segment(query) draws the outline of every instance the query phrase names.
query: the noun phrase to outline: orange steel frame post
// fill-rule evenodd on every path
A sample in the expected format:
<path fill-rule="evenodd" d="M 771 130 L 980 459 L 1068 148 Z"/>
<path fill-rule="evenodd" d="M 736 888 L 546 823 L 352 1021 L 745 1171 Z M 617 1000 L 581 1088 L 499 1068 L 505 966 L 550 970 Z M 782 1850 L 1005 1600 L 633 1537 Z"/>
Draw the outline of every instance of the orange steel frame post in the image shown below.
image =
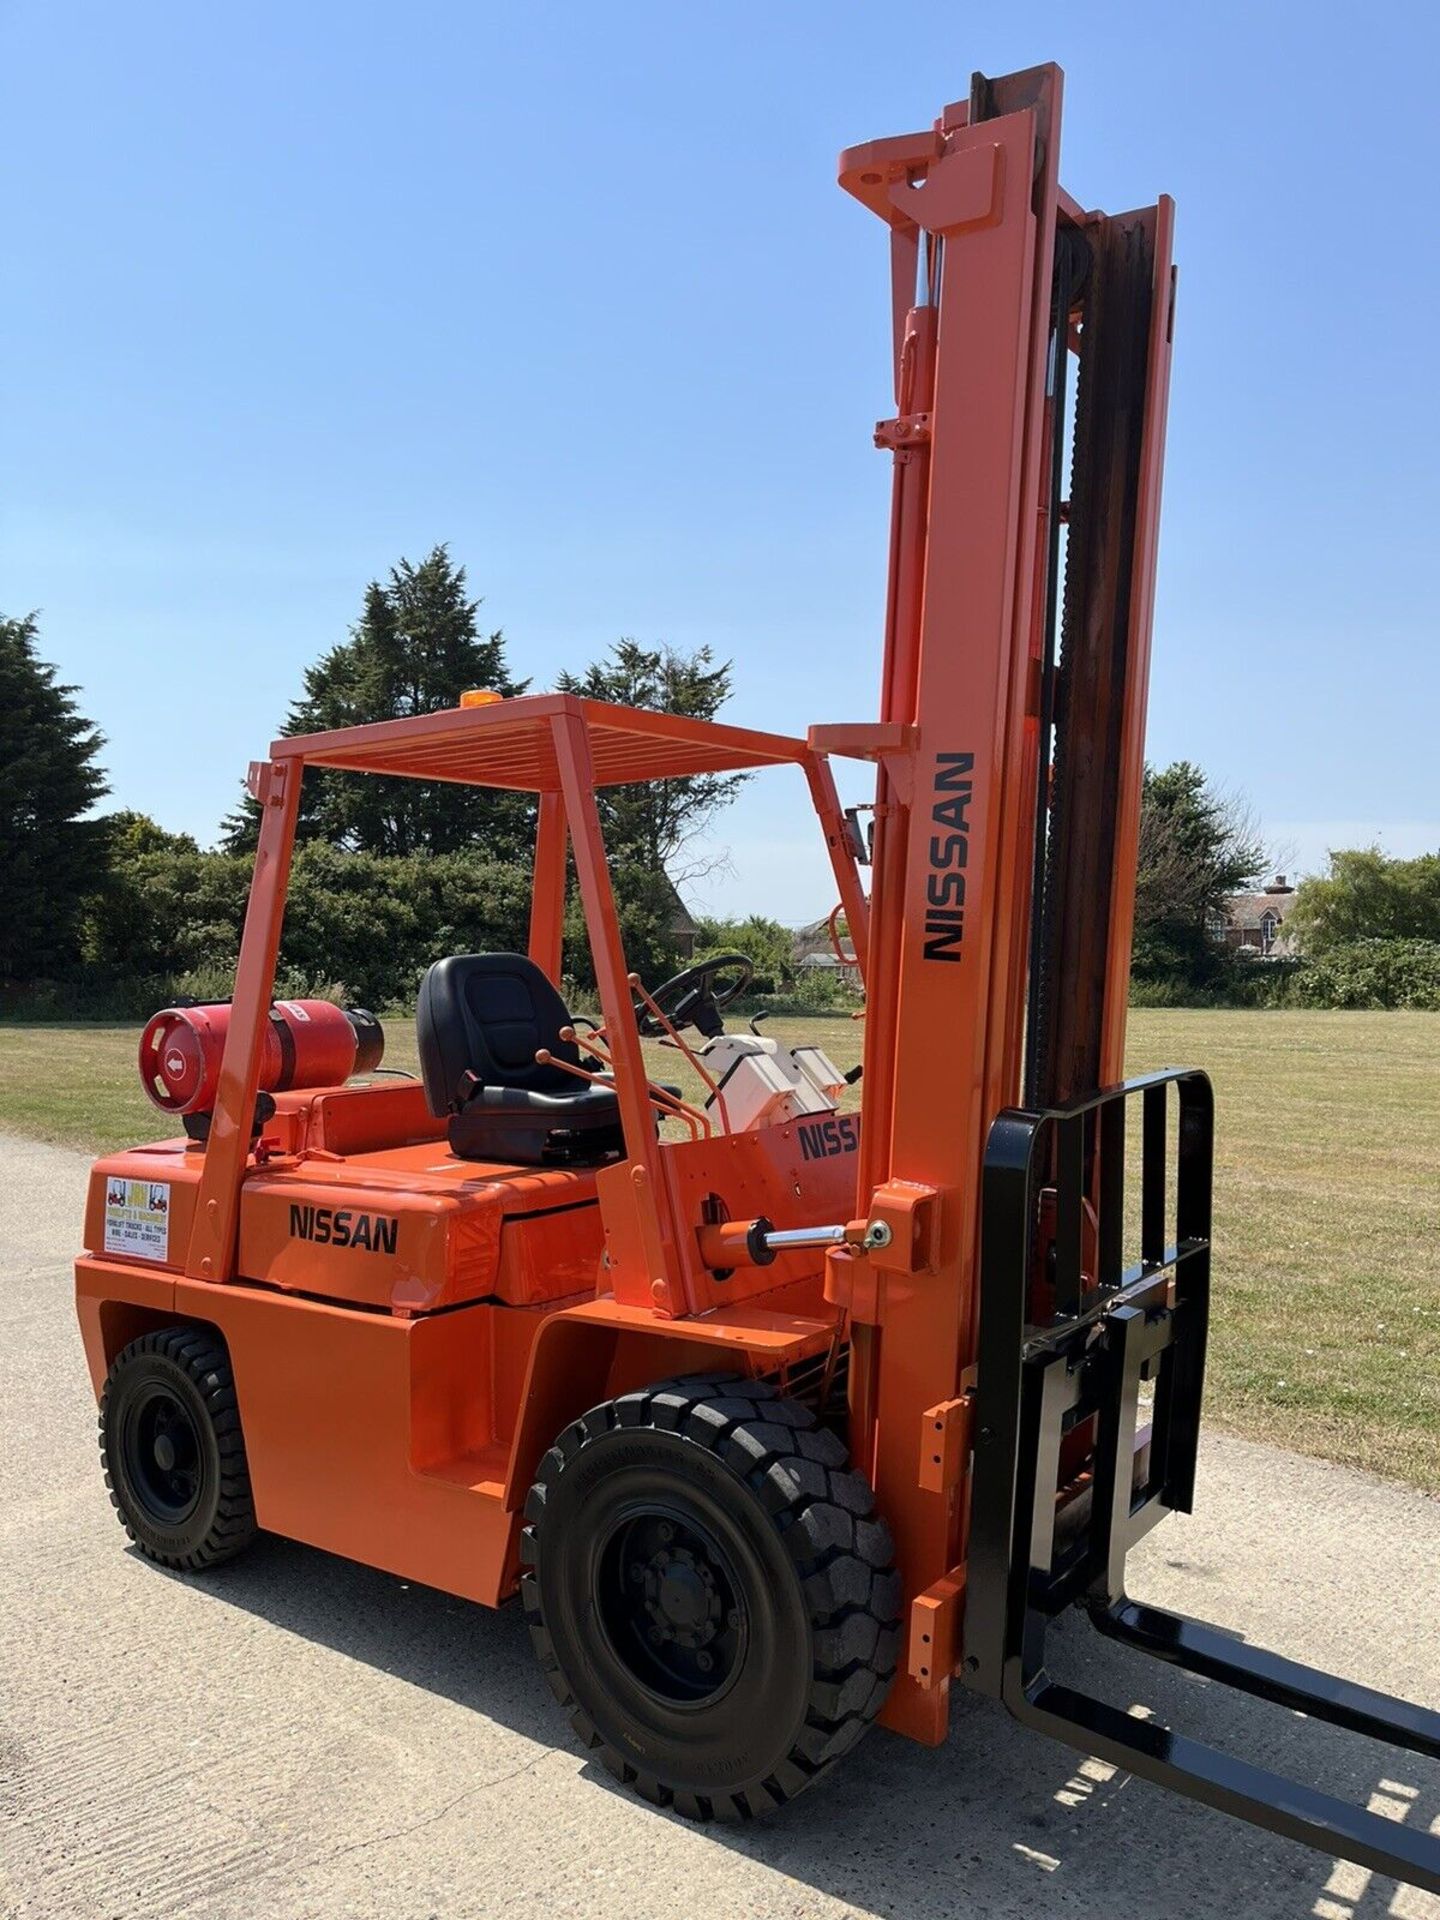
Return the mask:
<path fill-rule="evenodd" d="M 262 809 L 256 859 L 237 967 L 232 1018 L 185 1268 L 190 1279 L 227 1282 L 234 1278 L 240 1195 L 251 1144 L 250 1117 L 254 1110 L 265 1027 L 272 995 L 299 803 L 302 766 L 297 761 L 273 760 L 251 766 L 248 786 Z"/>
<path fill-rule="evenodd" d="M 554 981 L 561 975 L 568 838 L 563 798 L 559 792 L 542 792 L 538 799 L 532 906 L 529 935 L 529 957 Z"/>
<path fill-rule="evenodd" d="M 651 1307 L 669 1315 L 677 1310 L 675 1231 L 658 1202 L 658 1145 L 651 1124 L 647 1083 L 602 835 L 594 800 L 594 772 L 585 728 L 567 714 L 554 722 L 555 749 L 567 808 L 571 816 L 578 880 L 619 1099 L 626 1146 L 626 1184 L 615 1191 L 616 1202 L 630 1212 L 637 1246 L 643 1250 L 644 1265 L 628 1261 L 617 1264 L 613 1274 L 614 1298 L 621 1304 Z"/>

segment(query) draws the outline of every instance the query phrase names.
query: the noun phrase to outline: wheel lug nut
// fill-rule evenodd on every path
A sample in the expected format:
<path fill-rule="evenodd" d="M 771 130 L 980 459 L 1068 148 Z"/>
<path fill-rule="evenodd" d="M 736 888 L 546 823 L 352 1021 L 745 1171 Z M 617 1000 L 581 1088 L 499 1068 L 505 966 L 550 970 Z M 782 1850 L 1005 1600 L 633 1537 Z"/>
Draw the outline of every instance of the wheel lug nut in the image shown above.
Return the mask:
<path fill-rule="evenodd" d="M 727 1614 L 726 1618 L 728 1628 L 732 1630 L 738 1630 L 740 1625 L 740 1614 L 738 1609 L 732 1608 Z"/>
<path fill-rule="evenodd" d="M 701 1649 L 696 1654 L 696 1664 L 700 1671 L 707 1673 L 711 1671 L 714 1664 L 713 1657 L 708 1651 Z"/>
<path fill-rule="evenodd" d="M 662 1543 L 668 1543 L 674 1538 L 674 1529 L 670 1523 L 662 1521 L 657 1525 L 657 1536 Z"/>

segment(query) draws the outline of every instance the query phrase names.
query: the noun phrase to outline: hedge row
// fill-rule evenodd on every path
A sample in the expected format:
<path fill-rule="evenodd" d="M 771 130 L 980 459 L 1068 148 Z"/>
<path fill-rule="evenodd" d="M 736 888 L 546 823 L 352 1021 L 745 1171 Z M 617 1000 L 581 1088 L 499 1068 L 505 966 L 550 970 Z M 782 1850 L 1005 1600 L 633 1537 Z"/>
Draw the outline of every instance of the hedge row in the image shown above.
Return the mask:
<path fill-rule="evenodd" d="M 333 997 L 378 1008 L 412 1005 L 426 967 L 448 953 L 525 950 L 531 906 L 530 867 L 464 853 L 382 857 L 314 842 L 297 849 L 289 885 L 276 993 Z M 250 884 L 252 858 L 172 842 L 126 853 L 86 904 L 82 960 L 63 979 L 8 987 L 0 1011 L 17 1018 L 140 1018 L 176 996 L 223 999 L 231 990 Z M 631 966 L 655 984 L 678 969 L 673 891 L 663 876 L 621 864 L 613 872 L 622 937 Z M 593 981 L 588 940 L 578 900 L 572 899 L 565 926 L 564 968 L 583 996 Z"/>
<path fill-rule="evenodd" d="M 1338 945 L 1311 960 L 1239 961 L 1212 984 L 1200 990 L 1180 982 L 1138 983 L 1131 990 L 1132 1007 L 1230 1007 L 1440 1011 L 1440 942 L 1420 940 L 1364 940 Z"/>
<path fill-rule="evenodd" d="M 512 949 L 525 941 L 529 907 L 528 877 L 522 868 L 461 855 L 384 858 L 314 843 L 300 848 L 294 859 L 282 941 L 281 990 L 291 995 L 341 985 L 354 1000 L 383 1006 L 412 998 L 429 961 L 447 952 Z M 85 964 L 68 987 L 74 996 L 129 1001 L 167 990 L 211 998 L 230 989 L 253 865 L 247 856 L 166 847 L 131 858 L 90 905 L 85 933 Z"/>

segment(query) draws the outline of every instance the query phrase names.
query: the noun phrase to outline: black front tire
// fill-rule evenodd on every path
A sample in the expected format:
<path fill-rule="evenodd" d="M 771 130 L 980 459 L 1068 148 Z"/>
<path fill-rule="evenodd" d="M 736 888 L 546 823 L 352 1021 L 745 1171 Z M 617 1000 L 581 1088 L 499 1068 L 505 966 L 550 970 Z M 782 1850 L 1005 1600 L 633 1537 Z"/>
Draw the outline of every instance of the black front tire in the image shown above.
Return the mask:
<path fill-rule="evenodd" d="M 171 1569 L 196 1572 L 233 1557 L 254 1541 L 257 1530 L 242 1429 L 229 1356 L 219 1336 L 205 1329 L 176 1325 L 143 1335 L 117 1354 L 103 1389 L 99 1413 L 100 1446 L 110 1500 L 134 1544 L 149 1558 Z"/>
<path fill-rule="evenodd" d="M 672 1380 L 602 1403 L 566 1429 L 543 1459 L 526 1505 L 521 1547 L 523 1600 L 537 1657 L 578 1735 L 614 1775 L 651 1801 L 693 1818 L 744 1819 L 788 1802 L 853 1747 L 872 1723 L 889 1689 L 898 1658 L 900 1589 L 891 1540 L 864 1475 L 848 1468 L 845 1448 L 807 1409 L 760 1381 L 713 1374 Z"/>

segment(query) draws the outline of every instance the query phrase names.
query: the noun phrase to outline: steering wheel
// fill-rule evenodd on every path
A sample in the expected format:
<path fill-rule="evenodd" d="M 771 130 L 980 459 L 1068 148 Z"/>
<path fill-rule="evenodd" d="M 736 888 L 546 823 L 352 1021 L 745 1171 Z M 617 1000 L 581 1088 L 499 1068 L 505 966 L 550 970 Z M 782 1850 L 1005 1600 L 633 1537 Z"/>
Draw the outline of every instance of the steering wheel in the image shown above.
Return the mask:
<path fill-rule="evenodd" d="M 692 1026 L 708 1039 L 724 1031 L 722 1012 L 748 985 L 754 973 L 754 962 L 746 956 L 733 952 L 713 956 L 686 968 L 656 989 L 651 997 L 676 1032 Z M 664 1036 L 667 1030 L 642 1003 L 636 1005 L 637 1026 L 641 1036 L 652 1038 Z M 718 987 L 713 984 L 717 975 L 734 972 L 735 978 Z"/>

